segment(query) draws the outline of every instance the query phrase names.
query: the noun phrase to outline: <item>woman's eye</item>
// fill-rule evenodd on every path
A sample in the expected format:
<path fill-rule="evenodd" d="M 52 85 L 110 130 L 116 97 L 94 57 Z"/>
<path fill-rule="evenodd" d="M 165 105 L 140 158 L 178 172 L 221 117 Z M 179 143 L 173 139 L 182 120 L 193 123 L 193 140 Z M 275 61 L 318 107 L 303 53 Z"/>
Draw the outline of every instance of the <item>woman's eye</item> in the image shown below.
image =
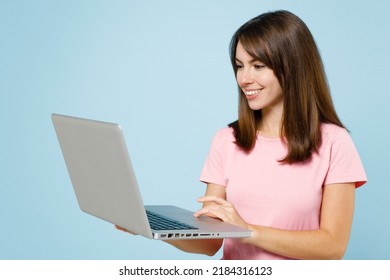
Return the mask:
<path fill-rule="evenodd" d="M 238 65 L 237 63 L 236 68 L 239 69 L 243 68 L 243 66 L 242 65 Z"/>
<path fill-rule="evenodd" d="M 266 66 L 262 64 L 257 64 L 253 66 L 256 68 L 254 69 L 262 69 Z"/>

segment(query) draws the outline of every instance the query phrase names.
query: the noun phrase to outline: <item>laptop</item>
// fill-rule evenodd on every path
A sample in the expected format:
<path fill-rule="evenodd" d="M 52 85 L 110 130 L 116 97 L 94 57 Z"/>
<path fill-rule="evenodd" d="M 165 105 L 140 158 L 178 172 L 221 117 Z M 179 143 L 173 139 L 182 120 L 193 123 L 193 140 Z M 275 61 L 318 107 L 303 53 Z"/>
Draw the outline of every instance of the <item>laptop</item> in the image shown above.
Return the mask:
<path fill-rule="evenodd" d="M 243 238 L 251 236 L 251 231 L 223 222 L 218 219 L 202 216 L 196 219 L 191 211 L 171 205 L 144 205 L 121 127 L 117 124 L 57 114 L 52 114 L 52 120 L 78 203 L 81 210 L 89 214 L 121 227 L 133 233 L 152 239 L 197 239 L 220 238 Z"/>

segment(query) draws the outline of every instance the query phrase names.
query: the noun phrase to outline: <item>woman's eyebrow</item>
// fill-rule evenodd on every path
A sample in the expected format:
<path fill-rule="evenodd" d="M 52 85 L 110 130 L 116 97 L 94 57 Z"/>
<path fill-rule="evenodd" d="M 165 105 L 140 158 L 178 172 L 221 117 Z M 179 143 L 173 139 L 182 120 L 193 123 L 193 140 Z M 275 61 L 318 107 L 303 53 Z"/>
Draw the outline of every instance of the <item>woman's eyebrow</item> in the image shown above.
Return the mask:
<path fill-rule="evenodd" d="M 251 64 L 258 62 L 262 63 L 261 62 L 260 60 L 256 58 L 252 58 L 249 62 Z M 242 61 L 241 61 L 237 58 L 235 58 L 235 61 L 239 63 L 242 63 Z"/>

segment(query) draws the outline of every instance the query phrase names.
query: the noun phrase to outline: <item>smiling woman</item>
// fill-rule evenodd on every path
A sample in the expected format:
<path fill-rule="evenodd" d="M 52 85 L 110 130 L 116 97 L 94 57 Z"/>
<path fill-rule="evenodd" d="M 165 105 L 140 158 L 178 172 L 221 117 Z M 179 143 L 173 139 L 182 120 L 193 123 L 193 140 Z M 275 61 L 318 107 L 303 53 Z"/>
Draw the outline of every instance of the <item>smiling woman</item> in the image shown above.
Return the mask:
<path fill-rule="evenodd" d="M 1 37 L 0 68 L 0 121 L 3 134 L 1 138 L 0 214 L 2 222 L 0 260 L 73 259 L 151 260 L 162 259 L 210 260 L 222 258 L 224 245 L 218 244 L 209 251 L 214 257 L 185 253 L 165 243 L 124 234 L 105 223 L 82 214 L 78 208 L 49 115 L 54 112 L 119 122 L 126 128 L 128 143 L 146 204 L 170 203 L 196 211 L 200 205 L 195 200 L 205 193 L 206 185 L 198 181 L 213 136 L 218 129 L 234 122 L 231 128 L 224 128 L 218 133 L 215 152 L 218 165 L 227 180 L 215 175 L 201 178 L 210 182 L 217 182 L 223 186 L 208 194 L 222 198 L 224 194 L 246 223 L 275 228 L 278 215 L 287 219 L 291 213 L 318 216 L 318 211 L 308 210 L 323 196 L 319 189 L 315 200 L 311 191 L 302 191 L 313 174 L 294 179 L 294 169 L 278 162 L 288 154 L 284 147 L 290 148 L 294 141 L 273 133 L 269 136 L 255 127 L 247 131 L 241 121 L 238 127 L 238 100 L 241 93 L 230 64 L 229 44 L 235 31 L 244 23 L 262 13 L 284 8 L 299 16 L 310 29 L 319 48 L 338 116 L 350 133 L 363 162 L 369 182 L 357 190 L 352 232 L 344 258 L 351 260 L 372 259 L 390 260 L 390 223 L 386 215 L 390 212 L 388 179 L 390 151 L 387 140 L 390 136 L 388 110 L 390 99 L 388 80 L 390 60 L 390 38 L 388 34 L 390 1 L 296 1 L 276 0 L 270 1 L 248 0 L 237 1 L 215 0 L 180 1 L 174 0 L 116 1 L 72 0 L 62 1 L 0 1 L 0 33 Z M 253 41 L 254 48 L 248 49 L 250 42 L 239 40 L 246 51 L 275 75 L 281 87 L 285 90 L 275 63 L 292 58 L 288 47 L 269 65 L 266 50 L 275 55 L 276 48 L 265 47 L 273 42 L 266 39 Z M 265 110 L 251 110 L 244 95 L 242 101 L 248 111 L 248 118 L 261 118 Z M 234 126 L 240 130 L 240 142 L 254 148 L 246 153 L 238 144 Z M 272 165 L 287 166 L 279 173 L 268 169 Z M 258 174 L 257 188 L 251 188 L 252 174 Z M 322 143 L 330 143 L 331 135 L 325 129 Z M 342 180 L 334 175 L 332 180 L 316 183 L 321 185 Z M 279 176 L 287 178 L 283 186 L 276 180 Z M 263 161 L 249 159 L 261 153 Z M 233 165 L 236 157 L 248 159 Z M 305 78 L 309 73 L 303 71 L 297 79 Z M 298 99 L 288 104 L 301 107 Z M 247 215 L 259 211 L 256 219 Z M 235 169 L 239 175 L 233 176 L 228 172 Z M 239 243 L 235 248 L 240 249 L 248 245 Z M 258 204 L 270 210 L 255 209 Z M 304 161 L 290 166 L 304 166 Z M 328 178 L 337 168 L 330 168 Z M 273 151 L 272 146 L 280 147 L 280 151 Z M 253 27 L 254 32 L 260 31 L 260 26 Z M 345 150 L 343 143 L 337 154 Z M 313 159 L 322 154 L 314 152 Z M 283 74 L 293 75 L 295 70 Z M 285 119 L 288 108 L 284 107 Z M 291 216 L 290 223 L 297 221 Z M 332 166 L 339 160 L 334 158 Z"/>
<path fill-rule="evenodd" d="M 214 139 L 201 176 L 201 181 L 207 184 L 206 195 L 198 200 L 204 206 L 194 216 L 208 215 L 250 230 L 254 233 L 251 238 L 220 240 L 174 241 L 168 242 L 184 251 L 213 255 L 223 245 L 223 259 L 341 259 L 347 247 L 352 223 L 355 189 L 366 182 L 366 176 L 358 154 L 348 133 L 337 116 L 332 102 L 320 56 L 313 38 L 305 23 L 292 13 L 285 11 L 277 11 L 260 15 L 243 25 L 235 34 L 231 42 L 231 60 L 239 88 L 239 119 L 218 132 Z"/>

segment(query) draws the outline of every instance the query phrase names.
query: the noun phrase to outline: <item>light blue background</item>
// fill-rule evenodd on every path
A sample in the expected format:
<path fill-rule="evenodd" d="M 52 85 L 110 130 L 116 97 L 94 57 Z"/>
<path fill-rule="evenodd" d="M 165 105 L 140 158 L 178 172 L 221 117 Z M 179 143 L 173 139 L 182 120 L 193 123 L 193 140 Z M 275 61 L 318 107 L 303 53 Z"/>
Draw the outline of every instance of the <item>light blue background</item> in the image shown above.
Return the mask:
<path fill-rule="evenodd" d="M 249 1 L 204 0 L 196 1 L 151 0 L 143 1 L 32 1 L 0 0 L 0 173 L 0 259 L 205 259 L 209 257 L 184 253 L 162 242 L 131 236 L 115 230 L 113 226 L 81 212 L 78 208 L 50 118 L 52 112 L 68 114 L 120 123 L 124 130 L 146 204 L 164 203 L 175 204 L 195 210 L 200 206 L 194 201 L 204 193 L 204 185 L 197 181 L 214 132 L 236 118 L 236 87 L 228 56 L 228 45 L 233 32 L 248 19 L 269 10 L 286 9 L 295 13 L 305 21 L 313 33 L 322 54 L 335 104 L 340 116 L 349 129 L 366 168 L 369 183 L 357 190 L 355 220 L 346 259 L 390 259 L 389 184 L 389 108 L 390 22 L 388 1 Z"/>

